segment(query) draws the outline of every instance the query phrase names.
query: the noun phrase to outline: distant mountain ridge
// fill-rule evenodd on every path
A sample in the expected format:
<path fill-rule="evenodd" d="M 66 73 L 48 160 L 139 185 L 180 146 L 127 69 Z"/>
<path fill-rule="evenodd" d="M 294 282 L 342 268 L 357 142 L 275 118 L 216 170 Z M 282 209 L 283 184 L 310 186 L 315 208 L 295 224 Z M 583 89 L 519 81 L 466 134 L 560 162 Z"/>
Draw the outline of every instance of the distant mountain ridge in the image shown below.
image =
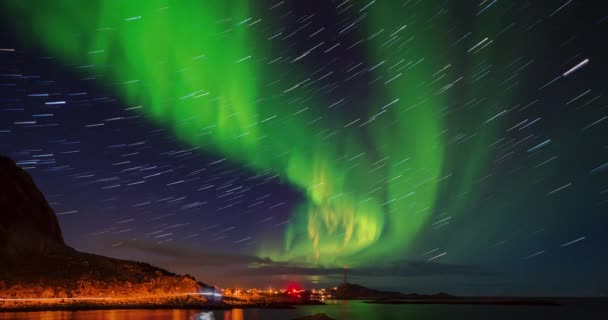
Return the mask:
<path fill-rule="evenodd" d="M 15 161 L 0 155 L 0 298 L 57 298 L 80 297 L 131 297 L 155 295 L 166 295 L 197 292 L 205 285 L 188 276 L 180 276 L 145 263 L 127 261 L 79 252 L 68 246 L 64 242 L 56 215 L 28 173 L 16 165 Z M 201 296 L 199 301 L 204 300 Z"/>
<path fill-rule="evenodd" d="M 398 292 L 386 291 L 382 291 L 368 288 L 357 284 L 343 283 L 332 291 L 332 296 L 338 299 L 343 299 L 347 300 L 352 299 L 439 299 L 454 298 L 454 296 L 444 293 L 440 293 L 429 295 L 415 294 L 406 294 Z"/>

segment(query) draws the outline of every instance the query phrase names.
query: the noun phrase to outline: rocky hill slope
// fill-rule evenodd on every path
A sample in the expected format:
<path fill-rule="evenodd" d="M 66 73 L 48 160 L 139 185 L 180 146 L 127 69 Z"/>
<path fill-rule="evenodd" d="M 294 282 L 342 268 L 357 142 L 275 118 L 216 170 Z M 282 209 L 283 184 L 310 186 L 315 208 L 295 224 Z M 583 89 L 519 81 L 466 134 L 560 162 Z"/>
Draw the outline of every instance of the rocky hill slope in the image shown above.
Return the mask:
<path fill-rule="evenodd" d="M 197 282 L 193 277 L 177 275 L 145 263 L 127 261 L 79 252 L 65 244 L 55 213 L 35 184 L 30 175 L 16 165 L 11 159 L 0 156 L 0 298 L 48 298 L 101 297 L 124 298 L 162 296 L 197 292 L 204 284 Z"/>
<path fill-rule="evenodd" d="M 0 156 L 0 255 L 10 262 L 25 254 L 39 254 L 52 249 L 56 249 L 64 245 L 59 224 L 53 211 L 42 194 L 38 189 L 29 175 L 21 169 L 10 159 Z"/>

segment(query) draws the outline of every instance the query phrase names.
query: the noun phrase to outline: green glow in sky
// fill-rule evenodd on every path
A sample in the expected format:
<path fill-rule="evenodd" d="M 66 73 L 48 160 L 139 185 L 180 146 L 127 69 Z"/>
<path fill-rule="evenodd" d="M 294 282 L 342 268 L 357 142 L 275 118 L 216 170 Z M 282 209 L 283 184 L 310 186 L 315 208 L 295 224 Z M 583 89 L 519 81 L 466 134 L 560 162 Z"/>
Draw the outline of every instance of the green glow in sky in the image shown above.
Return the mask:
<path fill-rule="evenodd" d="M 446 138 L 441 110 L 450 102 L 445 92 L 458 77 L 449 67 L 437 75 L 449 63 L 442 51 L 448 47 L 445 31 L 422 20 L 422 16 L 431 16 L 436 7 L 431 3 L 418 10 L 417 16 L 389 8 L 390 1 L 372 5 L 360 29 L 367 40 L 363 45 L 370 66 L 380 65 L 369 72 L 377 81 L 367 115 L 351 126 L 323 112 L 332 101 L 318 93 L 302 67 L 286 69 L 287 63 L 269 63 L 279 57 L 279 48 L 270 44 L 263 30 L 264 22 L 249 25 L 258 18 L 252 1 L 210 1 L 185 0 L 178 3 L 166 0 L 120 1 L 42 1 L 33 6 L 18 0 L 8 2 L 8 8 L 31 22 L 31 32 L 49 52 L 66 62 L 92 66 L 100 82 L 115 88 L 127 107 L 142 106 L 135 110 L 157 124 L 170 129 L 181 141 L 241 164 L 254 172 L 275 172 L 306 196 L 292 215 L 282 248 L 262 242 L 257 253 L 279 260 L 295 260 L 326 265 L 364 265 L 372 262 L 373 257 L 391 254 L 407 255 L 420 230 L 434 213 L 440 182 L 446 175 L 444 164 Z M 409 39 L 405 45 L 390 43 L 394 37 Z M 470 178 L 475 176 L 480 164 L 471 164 Z"/>

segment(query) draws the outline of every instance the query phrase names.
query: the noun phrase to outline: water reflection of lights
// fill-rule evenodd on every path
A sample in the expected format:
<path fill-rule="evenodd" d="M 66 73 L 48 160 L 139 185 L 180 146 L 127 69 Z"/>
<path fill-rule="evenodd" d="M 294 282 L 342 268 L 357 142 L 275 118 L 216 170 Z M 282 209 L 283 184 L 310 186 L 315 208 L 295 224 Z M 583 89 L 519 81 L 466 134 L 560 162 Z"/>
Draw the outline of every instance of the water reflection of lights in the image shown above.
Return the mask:
<path fill-rule="evenodd" d="M 224 312 L 224 319 L 222 320 L 244 320 L 244 310 L 242 309 L 231 309 L 233 310 L 228 310 Z"/>

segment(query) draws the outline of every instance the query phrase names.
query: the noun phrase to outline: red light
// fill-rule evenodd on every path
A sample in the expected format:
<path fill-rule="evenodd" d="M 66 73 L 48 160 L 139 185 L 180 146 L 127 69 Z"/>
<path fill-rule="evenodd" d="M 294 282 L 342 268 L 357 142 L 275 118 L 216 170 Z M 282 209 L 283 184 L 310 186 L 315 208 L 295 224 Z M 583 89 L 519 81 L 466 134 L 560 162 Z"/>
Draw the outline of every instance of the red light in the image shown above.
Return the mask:
<path fill-rule="evenodd" d="M 299 284 L 294 282 L 289 282 L 287 286 L 287 291 L 290 292 L 296 292 L 301 290 L 302 288 Z"/>

